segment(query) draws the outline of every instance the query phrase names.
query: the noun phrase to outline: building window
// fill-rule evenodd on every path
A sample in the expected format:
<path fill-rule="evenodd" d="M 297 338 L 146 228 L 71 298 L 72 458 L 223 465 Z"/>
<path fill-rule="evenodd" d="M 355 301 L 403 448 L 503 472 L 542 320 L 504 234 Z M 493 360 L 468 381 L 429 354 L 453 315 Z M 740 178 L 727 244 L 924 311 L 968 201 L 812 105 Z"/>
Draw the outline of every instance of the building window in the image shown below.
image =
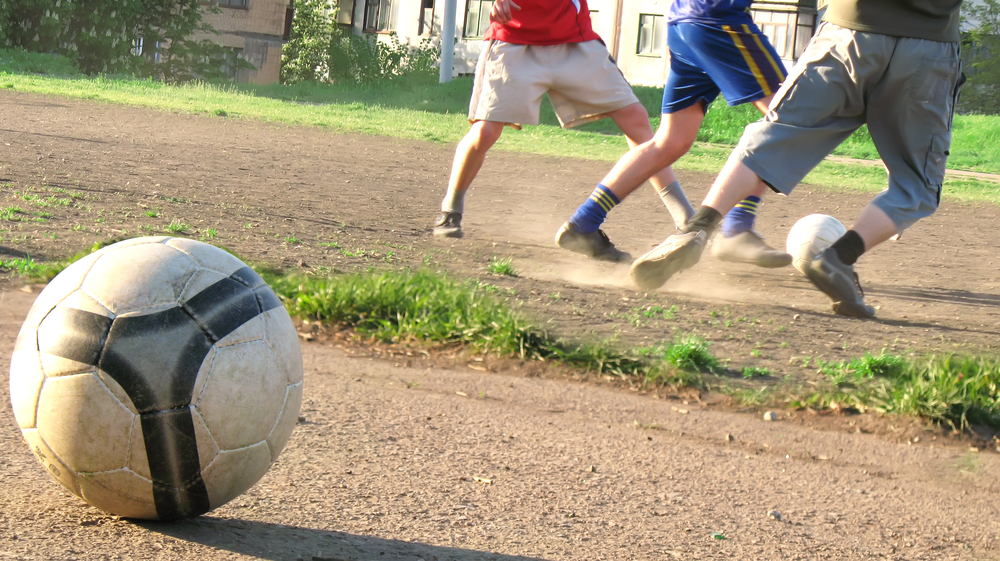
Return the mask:
<path fill-rule="evenodd" d="M 355 0 L 340 0 L 335 4 L 337 5 L 336 18 L 336 22 L 340 25 L 348 27 L 353 27 L 354 23 L 354 18 Z"/>
<path fill-rule="evenodd" d="M 636 54 L 640 55 L 658 57 L 662 56 L 664 51 L 665 41 L 664 16 L 655 14 L 640 14 L 639 19 L 639 29 Z"/>
<path fill-rule="evenodd" d="M 418 35 L 432 35 L 433 33 L 434 0 L 422 0 L 418 30 Z"/>
<path fill-rule="evenodd" d="M 464 32 L 463 36 L 467 38 L 480 38 L 484 36 L 488 29 L 490 24 L 489 18 L 493 5 L 493 0 L 468 0 L 464 28 Z"/>
<path fill-rule="evenodd" d="M 391 7 L 390 0 L 366 0 L 363 27 L 363 31 L 368 32 L 380 32 L 389 30 L 389 18 Z"/>
<path fill-rule="evenodd" d="M 241 7 L 243 8 L 247 7 L 248 0 L 216 0 L 216 3 L 221 6 L 236 7 Z"/>

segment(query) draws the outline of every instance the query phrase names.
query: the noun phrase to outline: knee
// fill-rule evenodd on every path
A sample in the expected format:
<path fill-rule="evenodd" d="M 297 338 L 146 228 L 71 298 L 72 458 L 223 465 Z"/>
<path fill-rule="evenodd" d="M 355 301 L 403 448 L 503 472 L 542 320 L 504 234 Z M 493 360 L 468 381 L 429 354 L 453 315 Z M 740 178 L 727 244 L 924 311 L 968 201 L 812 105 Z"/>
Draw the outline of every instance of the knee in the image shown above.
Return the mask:
<path fill-rule="evenodd" d="M 660 158 L 665 161 L 670 160 L 664 165 L 668 165 L 688 152 L 692 147 L 694 143 L 694 138 L 682 137 L 675 134 L 661 134 L 659 131 L 652 141 L 652 146 Z"/>
<path fill-rule="evenodd" d="M 478 150 L 487 150 L 498 140 L 502 133 L 504 125 L 503 123 L 488 121 L 476 121 L 472 126 L 465 138 L 466 143 L 473 149 Z"/>

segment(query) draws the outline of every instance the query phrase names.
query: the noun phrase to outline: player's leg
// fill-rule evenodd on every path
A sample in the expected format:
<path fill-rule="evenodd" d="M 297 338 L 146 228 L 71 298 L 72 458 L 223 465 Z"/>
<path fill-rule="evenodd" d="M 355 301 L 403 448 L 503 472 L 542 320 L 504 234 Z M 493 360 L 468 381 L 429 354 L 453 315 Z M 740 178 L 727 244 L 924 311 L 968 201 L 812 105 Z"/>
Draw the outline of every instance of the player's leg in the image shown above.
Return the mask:
<path fill-rule="evenodd" d="M 963 82 L 957 43 L 938 42 L 907 38 L 891 38 L 892 49 L 884 56 L 892 58 L 885 73 L 868 95 L 868 125 L 873 140 L 889 172 L 889 187 L 864 208 L 850 230 L 816 258 L 808 270 L 811 281 L 831 298 L 838 313 L 867 317 L 867 307 L 854 304 L 852 298 L 842 296 L 853 283 L 841 282 L 846 288 L 838 287 L 834 281 L 853 272 L 853 266 L 861 255 L 903 231 L 917 221 L 935 212 L 939 203 L 950 142 L 952 118 L 957 98 Z"/>
<path fill-rule="evenodd" d="M 767 38 L 748 17 L 746 24 L 708 25 L 696 23 L 684 23 L 676 25 L 676 35 L 684 44 L 689 56 L 718 86 L 730 106 L 751 103 L 766 116 L 772 98 L 786 77 L 785 66 Z M 767 189 L 765 184 L 759 183 L 755 189 L 733 207 L 724 217 L 720 231 L 712 246 L 712 254 L 720 260 L 752 264 L 769 268 L 788 266 L 793 259 L 788 253 L 769 247 L 754 227 L 763 196 Z"/>
<path fill-rule="evenodd" d="M 467 190 L 483 165 L 487 152 L 501 135 L 505 123 L 491 121 L 476 121 L 457 146 L 446 194 L 441 204 L 441 214 L 433 227 L 434 235 L 448 237 L 462 237 L 461 221 L 464 210 L 464 201 Z"/>
<path fill-rule="evenodd" d="M 505 124 L 518 128 L 523 124 L 537 124 L 540 104 L 546 88 L 539 77 L 545 72 L 528 53 L 525 45 L 518 45 L 491 40 L 485 47 L 477 64 L 474 86 L 469 109 L 470 130 L 456 148 L 447 191 L 441 205 L 441 212 L 433 227 L 434 236 L 461 237 L 465 195 L 483 165 L 487 153 L 500 136 Z"/>
<path fill-rule="evenodd" d="M 654 173 L 649 179 L 657 194 L 668 210 L 677 228 L 682 228 L 693 214 L 694 210 L 683 191 L 672 169 L 669 165 Z M 625 108 L 612 112 L 609 116 L 624 134 L 631 150 L 653 139 L 654 135 L 649 119 L 648 113 L 642 103 L 635 103 Z M 619 199 L 625 198 L 619 195 Z"/>
<path fill-rule="evenodd" d="M 865 86 L 876 81 L 886 63 L 882 58 L 858 56 L 853 32 L 825 23 L 801 57 L 797 73 L 783 84 L 772 104 L 774 110 L 763 120 L 748 125 L 737 147 L 684 232 L 668 237 L 664 243 L 637 260 L 632 267 L 631 276 L 639 286 L 648 289 L 660 286 L 673 274 L 697 262 L 708 238 L 718 227 L 725 213 L 759 187 L 761 181 L 780 193 L 789 194 L 804 176 L 865 121 Z"/>

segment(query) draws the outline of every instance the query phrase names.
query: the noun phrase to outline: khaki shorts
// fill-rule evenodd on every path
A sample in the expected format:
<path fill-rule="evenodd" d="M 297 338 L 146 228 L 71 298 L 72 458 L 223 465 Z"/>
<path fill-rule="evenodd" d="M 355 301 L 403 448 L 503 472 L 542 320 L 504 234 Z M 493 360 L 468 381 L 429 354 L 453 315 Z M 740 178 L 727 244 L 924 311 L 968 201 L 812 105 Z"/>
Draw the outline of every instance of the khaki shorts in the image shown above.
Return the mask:
<path fill-rule="evenodd" d="M 474 88 L 470 102 L 469 121 L 489 121 L 502 122 L 519 129 L 522 124 L 538 125 L 541 98 L 547 92 L 562 126 L 568 128 L 605 117 L 609 113 L 639 101 L 601 41 L 592 41 L 543 46 L 514 44 L 491 39 L 484 49 L 477 64 Z"/>

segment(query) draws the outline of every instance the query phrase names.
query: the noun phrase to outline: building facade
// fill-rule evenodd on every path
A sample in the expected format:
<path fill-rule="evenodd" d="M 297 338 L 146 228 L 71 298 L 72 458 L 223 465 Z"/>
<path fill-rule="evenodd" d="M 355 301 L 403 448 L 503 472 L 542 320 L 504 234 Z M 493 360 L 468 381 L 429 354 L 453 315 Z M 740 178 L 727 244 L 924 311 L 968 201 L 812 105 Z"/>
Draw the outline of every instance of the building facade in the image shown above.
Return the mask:
<path fill-rule="evenodd" d="M 204 13 L 203 20 L 221 33 L 211 39 L 229 49 L 233 58 L 243 58 L 252 64 L 257 70 L 236 70 L 236 64 L 232 66 L 231 77 L 238 82 L 256 84 L 269 84 L 279 82 L 282 46 L 291 29 L 292 12 L 292 0 L 213 0 L 212 4 L 219 6 L 220 13 Z"/>
<path fill-rule="evenodd" d="M 663 85 L 669 60 L 666 51 L 666 20 L 671 0 L 588 0 L 594 29 L 604 40 L 625 76 L 632 84 Z M 338 8 L 338 22 L 358 34 L 387 34 L 394 31 L 400 38 L 414 44 L 424 37 L 439 38 L 443 16 L 444 0 L 331 0 Z M 753 3 L 752 17 L 788 65 L 801 53 L 818 24 L 817 0 L 767 0 Z M 488 26 L 493 0 L 458 0 L 458 13 L 456 17 L 456 50 L 454 60 L 454 75 L 472 74 L 483 43 L 482 37 Z"/>

